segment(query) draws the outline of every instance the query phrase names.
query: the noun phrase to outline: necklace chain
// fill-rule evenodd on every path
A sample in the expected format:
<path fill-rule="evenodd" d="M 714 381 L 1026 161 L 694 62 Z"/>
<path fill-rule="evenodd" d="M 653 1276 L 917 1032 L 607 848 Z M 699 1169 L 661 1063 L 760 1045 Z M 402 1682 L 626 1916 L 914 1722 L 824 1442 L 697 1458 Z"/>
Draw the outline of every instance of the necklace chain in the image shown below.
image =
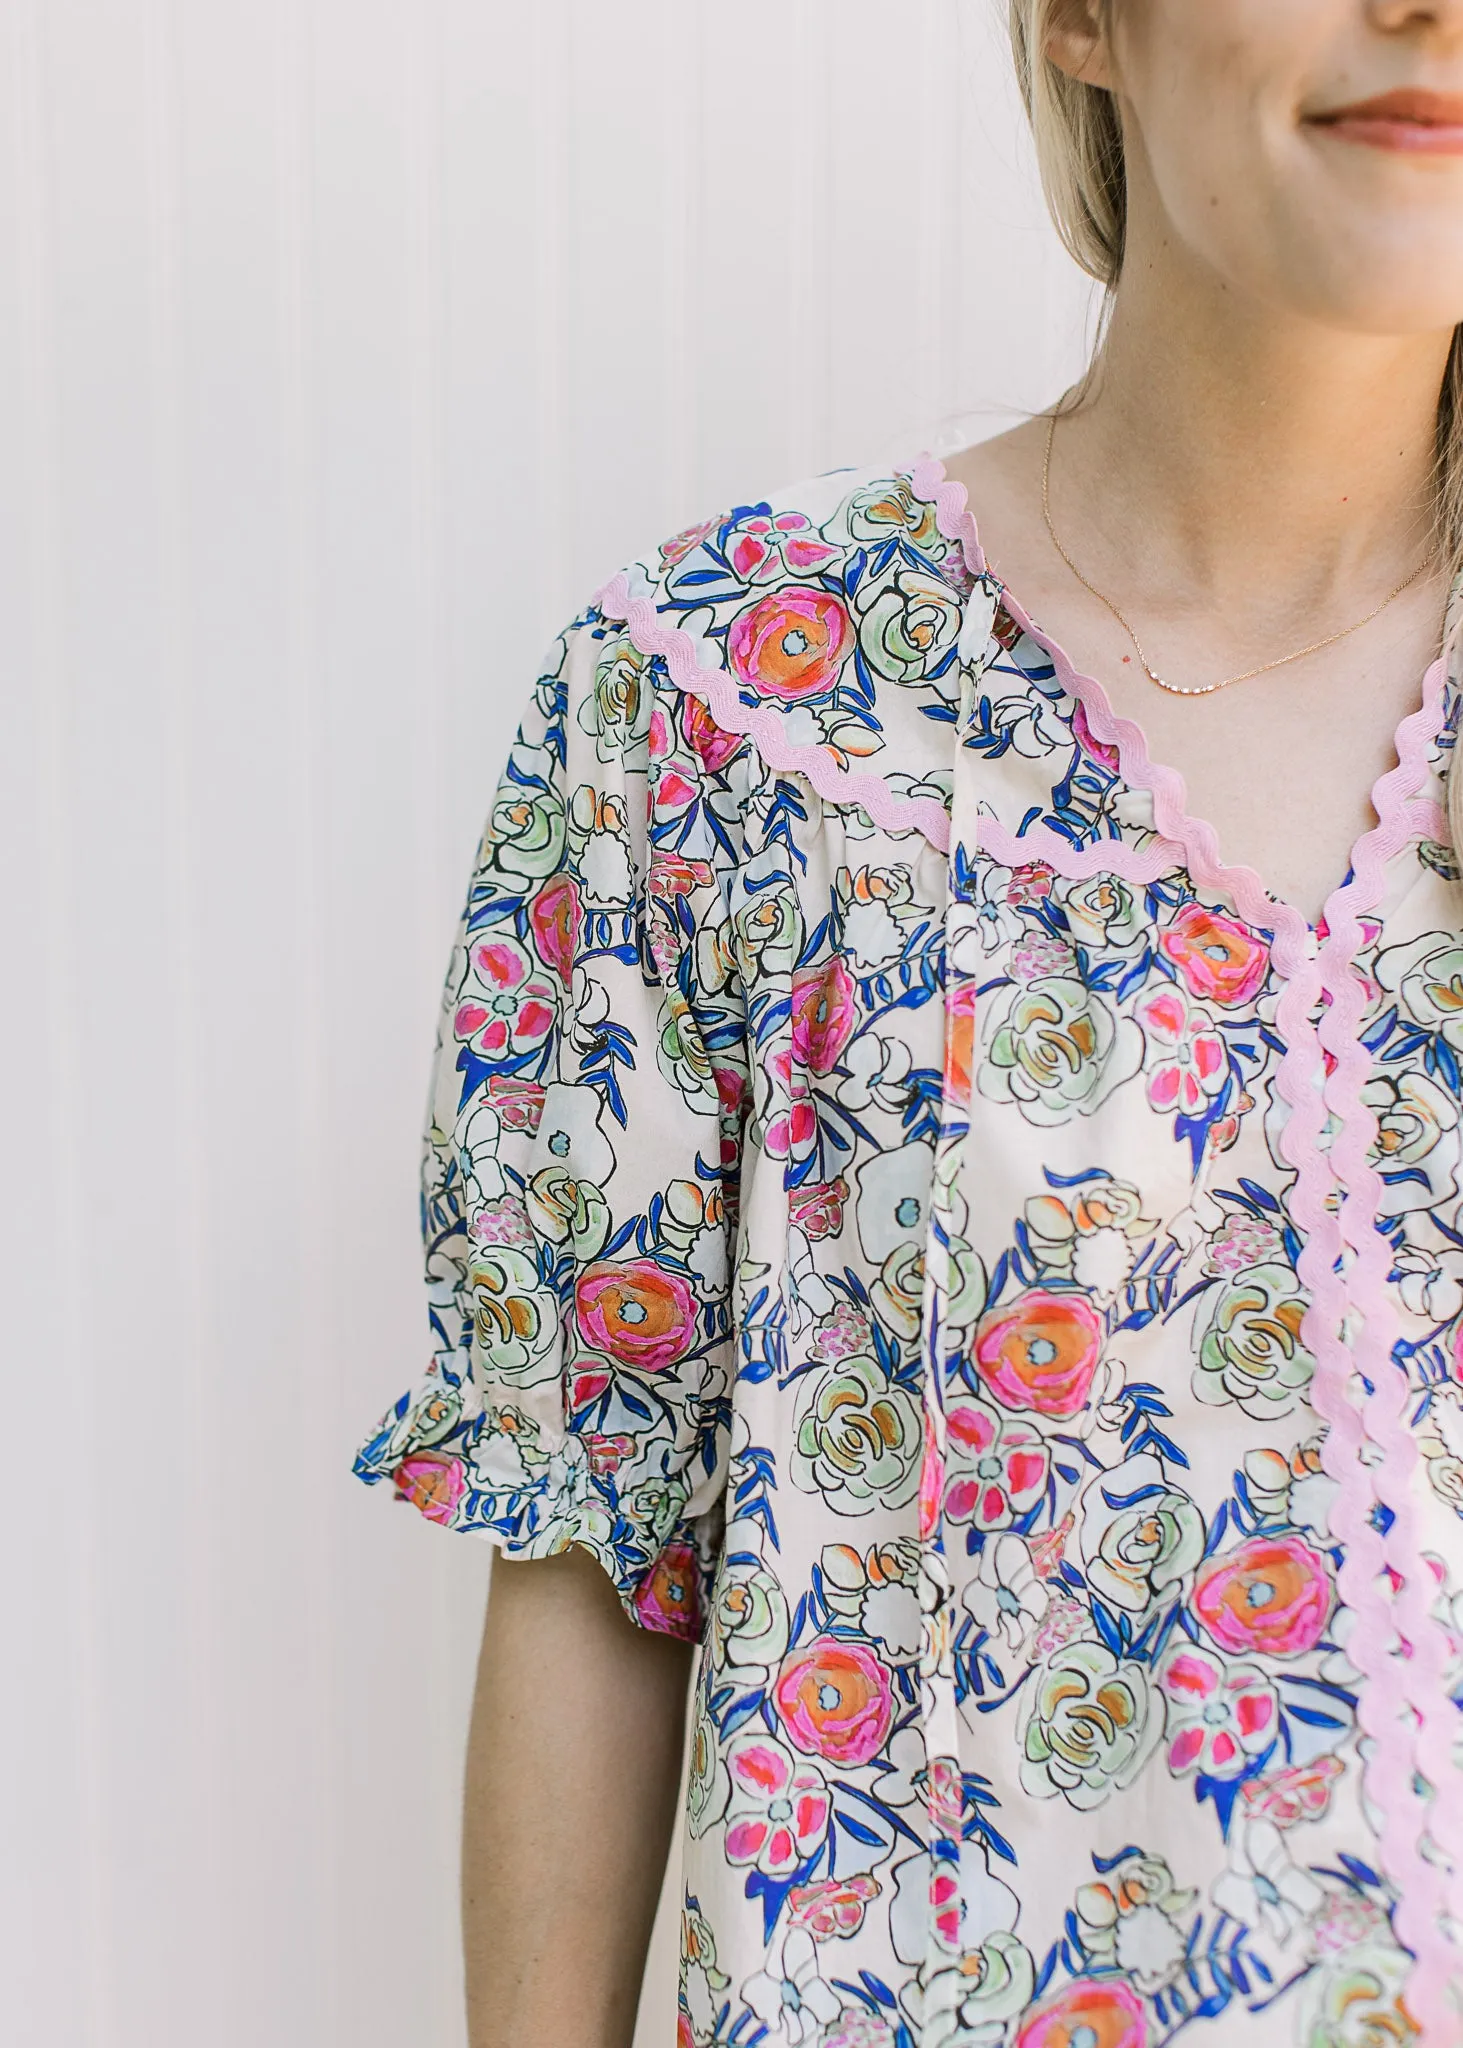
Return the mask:
<path fill-rule="evenodd" d="M 1334 633 L 1255 668 L 1202 685 L 1190 686 L 1174 683 L 1159 675 L 1148 661 L 1136 631 L 1115 601 L 1091 581 L 1073 560 L 1057 534 L 1051 516 L 1049 498 L 1050 467 L 1057 415 L 1049 416 L 1041 488 L 1043 518 L 1052 543 L 1071 573 L 1116 619 L 1133 644 L 1138 660 L 1148 680 L 1164 691 L 1181 696 L 1203 696 L 1272 671 L 1328 647 L 1353 634 L 1374 619 L 1427 571 L 1437 556 L 1436 543 L 1409 576 L 1402 580 L 1365 616 Z"/>

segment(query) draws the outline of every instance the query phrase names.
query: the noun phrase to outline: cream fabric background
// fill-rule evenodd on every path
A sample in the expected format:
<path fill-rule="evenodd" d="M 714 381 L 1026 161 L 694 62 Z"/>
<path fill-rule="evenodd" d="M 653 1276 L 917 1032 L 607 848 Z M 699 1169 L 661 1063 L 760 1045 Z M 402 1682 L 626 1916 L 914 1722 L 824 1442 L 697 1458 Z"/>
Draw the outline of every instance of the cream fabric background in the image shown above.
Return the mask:
<path fill-rule="evenodd" d="M 489 1559 L 348 1479 L 351 1446 L 424 1355 L 412 1183 L 437 987 L 477 825 L 541 646 L 595 585 L 638 548 L 731 498 L 840 462 L 914 452 L 982 401 L 966 439 L 1055 390 L 1079 360 L 1086 295 L 1046 230 L 1014 111 L 995 0 L 611 0 L 0 0 L 0 819 L 7 970 L 0 1034 L 3 1091 L 6 1654 L 1 1968 L 8 2037 L 42 2048 L 461 2048 L 455 1873 L 460 1754 Z M 672 2041 L 671 1942 L 660 1942 L 641 2029 L 643 2048 Z"/>

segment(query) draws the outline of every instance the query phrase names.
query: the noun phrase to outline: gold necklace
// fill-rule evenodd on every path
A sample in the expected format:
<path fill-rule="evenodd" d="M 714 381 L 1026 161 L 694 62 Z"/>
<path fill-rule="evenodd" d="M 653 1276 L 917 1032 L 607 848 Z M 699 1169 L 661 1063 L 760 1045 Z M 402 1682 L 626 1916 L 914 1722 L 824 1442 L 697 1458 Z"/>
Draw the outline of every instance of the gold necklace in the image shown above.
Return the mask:
<path fill-rule="evenodd" d="M 1335 633 L 1256 668 L 1200 686 L 1186 686 L 1168 681 L 1155 671 L 1145 655 L 1137 633 L 1113 599 L 1097 588 L 1074 562 L 1055 531 L 1049 506 L 1049 475 L 1057 415 L 1053 414 L 1049 420 L 1042 476 L 1042 511 L 1048 534 L 1059 555 L 1078 581 L 1115 617 L 1132 642 L 1145 675 L 1156 686 L 1172 694 L 1187 696 L 1208 695 L 1233 684 L 1254 678 L 1331 646 L 1369 623 L 1425 573 L 1437 556 L 1436 542 L 1418 566 L 1362 618 Z"/>

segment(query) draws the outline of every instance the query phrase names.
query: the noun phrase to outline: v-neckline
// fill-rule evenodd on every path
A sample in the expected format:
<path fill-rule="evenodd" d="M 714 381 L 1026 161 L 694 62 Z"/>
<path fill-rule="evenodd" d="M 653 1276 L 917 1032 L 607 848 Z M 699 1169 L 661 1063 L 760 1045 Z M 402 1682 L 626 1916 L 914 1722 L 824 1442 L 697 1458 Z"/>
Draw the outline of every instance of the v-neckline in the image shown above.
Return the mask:
<path fill-rule="evenodd" d="M 1190 811 L 1183 772 L 1153 758 L 1141 723 L 1115 712 L 1102 681 L 1080 670 L 1057 639 L 1040 627 L 987 561 L 966 487 L 935 461 L 934 492 L 947 538 L 960 539 L 969 571 L 985 581 L 1014 625 L 1047 653 L 1062 690 L 1081 707 L 1094 739 L 1116 752 L 1119 774 L 1129 787 L 1151 795 L 1158 832 L 1183 846 L 1194 882 L 1222 893 L 1249 922 L 1269 929 L 1312 954 L 1343 918 L 1375 906 L 1387 867 L 1411 837 L 1409 810 L 1427 776 L 1431 749 L 1444 721 L 1447 651 L 1440 652 L 1423 675 L 1417 704 L 1401 718 L 1393 734 L 1394 764 L 1376 780 L 1370 793 L 1376 820 L 1354 840 L 1343 876 L 1329 891 L 1316 921 L 1268 886 L 1254 867 L 1225 860 L 1214 825 Z"/>

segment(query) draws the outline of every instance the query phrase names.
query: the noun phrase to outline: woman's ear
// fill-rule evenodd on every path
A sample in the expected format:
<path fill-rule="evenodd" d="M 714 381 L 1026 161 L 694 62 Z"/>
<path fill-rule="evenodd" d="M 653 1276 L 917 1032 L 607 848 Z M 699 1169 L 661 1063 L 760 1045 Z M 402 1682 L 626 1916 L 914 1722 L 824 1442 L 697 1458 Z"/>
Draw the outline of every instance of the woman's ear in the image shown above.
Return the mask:
<path fill-rule="evenodd" d="M 1048 16 L 1044 54 L 1056 67 L 1076 80 L 1095 87 L 1112 89 L 1113 79 L 1105 20 L 1108 10 L 1103 0 L 1055 0 Z"/>

